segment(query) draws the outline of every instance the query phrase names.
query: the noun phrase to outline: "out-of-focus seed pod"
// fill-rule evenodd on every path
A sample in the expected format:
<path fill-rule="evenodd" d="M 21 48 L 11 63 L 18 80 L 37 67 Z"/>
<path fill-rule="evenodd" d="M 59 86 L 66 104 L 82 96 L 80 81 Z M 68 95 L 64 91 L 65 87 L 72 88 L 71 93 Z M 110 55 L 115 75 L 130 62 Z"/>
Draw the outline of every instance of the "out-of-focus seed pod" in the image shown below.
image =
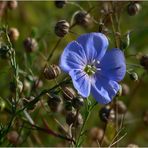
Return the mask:
<path fill-rule="evenodd" d="M 128 144 L 127 148 L 139 148 L 139 146 L 135 144 Z"/>
<path fill-rule="evenodd" d="M 68 0 L 55 0 L 55 2 L 54 2 L 56 7 L 58 8 L 62 8 L 66 5 L 67 1 Z"/>
<path fill-rule="evenodd" d="M 6 105 L 5 101 L 0 98 L 0 111 L 3 111 L 5 109 Z"/>
<path fill-rule="evenodd" d="M 55 26 L 55 34 L 59 37 L 63 37 L 67 34 L 69 33 L 69 29 L 70 27 L 69 23 L 65 20 L 61 20 L 57 22 Z"/>
<path fill-rule="evenodd" d="M 127 7 L 127 11 L 130 16 L 133 16 L 138 14 L 141 9 L 141 5 L 140 4 L 135 2 L 131 2 Z"/>
<path fill-rule="evenodd" d="M 22 139 L 18 133 L 17 131 L 10 131 L 7 135 L 7 137 L 8 141 L 16 146 L 17 145 L 20 143 L 21 143 Z"/>
<path fill-rule="evenodd" d="M 122 96 L 125 96 L 129 94 L 130 93 L 130 89 L 128 85 L 123 83 L 122 85 L 121 83 L 122 91 Z"/>
<path fill-rule="evenodd" d="M 48 106 L 50 107 L 51 111 L 56 112 L 57 112 L 61 111 L 62 107 L 62 100 L 60 96 L 58 95 L 52 94 L 52 95 L 48 97 Z"/>
<path fill-rule="evenodd" d="M 33 38 L 28 37 L 28 39 L 27 37 L 24 41 L 24 47 L 26 51 L 26 52 L 30 53 L 36 50 L 38 46 L 38 45 L 37 41 Z"/>
<path fill-rule="evenodd" d="M 146 125 L 148 125 L 148 110 L 146 111 L 145 111 L 144 115 L 143 120 Z"/>
<path fill-rule="evenodd" d="M 72 100 L 72 104 L 75 109 L 80 109 L 84 104 L 84 98 L 80 97 L 82 96 L 78 96 L 76 97 Z"/>
<path fill-rule="evenodd" d="M 100 141 L 102 138 L 104 133 L 103 129 L 97 127 L 93 127 L 90 131 L 90 138 L 95 141 Z"/>
<path fill-rule="evenodd" d="M 23 90 L 25 91 L 29 91 L 31 89 L 31 85 L 29 81 L 28 80 L 24 80 L 23 85 Z"/>
<path fill-rule="evenodd" d="M 12 0 L 8 1 L 7 5 L 9 9 L 16 9 L 18 5 L 18 4 L 17 0 Z"/>
<path fill-rule="evenodd" d="M 69 111 L 66 115 L 66 123 L 69 125 L 74 124 L 72 125 L 77 127 L 83 124 L 83 119 L 81 114 L 79 112 L 77 116 L 76 117 L 76 112 L 74 111 L 70 112 Z"/>
<path fill-rule="evenodd" d="M 11 52 L 10 48 L 6 45 L 0 45 L 0 56 L 2 59 L 6 59 L 10 58 L 11 54 Z"/>
<path fill-rule="evenodd" d="M 63 92 L 63 96 L 65 100 L 72 100 L 76 97 L 76 93 L 74 89 L 68 86 L 63 86 L 65 87 L 62 87 Z"/>
<path fill-rule="evenodd" d="M 147 71 L 148 69 L 148 55 L 144 55 L 143 56 L 142 55 L 140 59 L 140 63 Z"/>
<path fill-rule="evenodd" d="M 77 11 L 74 15 L 74 19 L 75 23 L 79 25 L 86 26 L 90 25 L 92 21 L 92 19 L 90 15 L 90 14 L 85 11 Z"/>
<path fill-rule="evenodd" d="M 130 75 L 130 79 L 134 81 L 137 81 L 138 79 L 138 74 L 134 72 L 133 72 L 128 75 Z"/>
<path fill-rule="evenodd" d="M 115 112 L 121 114 L 125 114 L 127 110 L 127 108 L 123 101 L 118 100 L 118 102 L 117 100 L 114 106 L 114 110 L 117 111 Z"/>
<path fill-rule="evenodd" d="M 115 117 L 115 113 L 113 109 L 109 109 L 111 108 L 108 106 L 104 106 L 106 107 L 102 107 L 99 112 L 99 116 L 102 121 L 104 122 L 113 121 Z"/>
<path fill-rule="evenodd" d="M 23 105 L 25 106 L 29 104 L 29 103 L 35 99 L 35 97 L 33 96 L 29 96 L 31 97 L 23 98 Z M 35 104 L 27 108 L 29 111 L 33 112 L 35 109 L 37 105 L 38 104 Z"/>
<path fill-rule="evenodd" d="M 59 66 L 54 64 L 52 65 L 48 66 L 50 67 L 45 67 L 44 72 L 43 72 L 46 79 L 49 80 L 57 78 L 61 73 L 61 70 Z"/>
<path fill-rule="evenodd" d="M 19 32 L 17 28 L 13 28 L 13 27 L 9 29 L 8 32 L 9 37 L 11 41 L 17 41 L 19 37 Z"/>

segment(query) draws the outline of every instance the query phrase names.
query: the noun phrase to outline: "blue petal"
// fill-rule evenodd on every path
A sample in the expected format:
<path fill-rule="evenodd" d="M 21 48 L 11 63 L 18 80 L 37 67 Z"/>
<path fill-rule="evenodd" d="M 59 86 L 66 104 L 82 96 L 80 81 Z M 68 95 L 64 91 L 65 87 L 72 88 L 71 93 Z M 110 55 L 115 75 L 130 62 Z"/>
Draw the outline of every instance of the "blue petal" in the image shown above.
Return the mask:
<path fill-rule="evenodd" d="M 109 80 L 103 77 L 99 76 L 97 76 L 94 81 L 96 82 L 94 83 L 93 83 L 91 88 L 91 92 L 93 96 L 98 102 L 102 104 L 106 104 L 112 101 L 112 100 L 117 93 L 119 91 L 120 87 L 118 83 L 112 80 Z"/>
<path fill-rule="evenodd" d="M 71 76 L 73 83 L 73 84 L 75 88 L 78 92 L 78 93 L 84 97 L 88 97 L 90 93 L 90 89 L 91 87 L 90 83 L 90 79 L 88 75 L 87 74 L 82 71 L 84 70 L 71 70 L 69 73 L 70 77 Z"/>
<path fill-rule="evenodd" d="M 84 50 L 88 61 L 91 62 L 95 59 L 98 59 L 100 61 L 101 59 L 104 55 L 108 46 L 108 40 L 106 36 L 104 34 L 100 33 L 90 33 L 82 35 L 77 39 L 77 41 L 80 45 L 81 44 Z"/>
<path fill-rule="evenodd" d="M 108 77 L 106 78 L 119 82 L 117 81 L 121 81 L 124 77 L 126 73 L 126 67 L 124 55 L 122 51 L 119 49 L 115 48 L 111 50 L 108 50 L 105 55 L 101 61 L 100 65 L 101 69 L 101 71 L 102 75 Z"/>
<path fill-rule="evenodd" d="M 63 71 L 68 72 L 72 69 L 83 69 L 85 64 L 86 64 L 86 60 L 84 51 L 83 50 L 81 45 L 75 41 L 74 41 L 70 43 L 69 43 L 64 50 L 64 51 L 61 56 L 60 61 L 60 66 Z"/>

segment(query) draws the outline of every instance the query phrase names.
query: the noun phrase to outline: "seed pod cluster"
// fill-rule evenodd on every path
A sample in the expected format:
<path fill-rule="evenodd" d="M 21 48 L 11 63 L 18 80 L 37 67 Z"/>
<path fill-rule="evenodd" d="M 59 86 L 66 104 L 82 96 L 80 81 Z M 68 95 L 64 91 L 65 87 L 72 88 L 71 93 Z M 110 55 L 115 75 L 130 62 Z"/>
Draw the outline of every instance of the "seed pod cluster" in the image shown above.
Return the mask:
<path fill-rule="evenodd" d="M 37 49 L 38 45 L 37 41 L 33 38 L 29 37 L 25 39 L 24 42 L 24 47 L 26 51 L 26 52 L 30 53 L 35 51 Z"/>
<path fill-rule="evenodd" d="M 67 34 L 69 33 L 69 29 L 70 27 L 69 23 L 65 20 L 61 20 L 57 22 L 55 26 L 55 34 L 59 37 L 63 37 Z"/>
<path fill-rule="evenodd" d="M 79 25 L 86 26 L 87 26 L 92 22 L 90 14 L 85 11 L 79 11 L 75 13 L 74 18 L 75 23 Z"/>
<path fill-rule="evenodd" d="M 57 78 L 61 73 L 61 70 L 59 66 L 54 64 L 50 65 L 49 67 L 45 67 L 44 72 L 43 72 L 46 79 L 49 80 Z"/>

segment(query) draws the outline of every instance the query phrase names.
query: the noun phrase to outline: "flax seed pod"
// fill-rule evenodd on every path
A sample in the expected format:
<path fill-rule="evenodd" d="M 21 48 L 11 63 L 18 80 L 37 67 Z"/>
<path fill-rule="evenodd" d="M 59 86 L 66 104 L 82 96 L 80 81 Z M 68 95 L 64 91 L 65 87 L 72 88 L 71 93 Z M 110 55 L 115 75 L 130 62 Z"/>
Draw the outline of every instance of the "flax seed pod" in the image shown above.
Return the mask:
<path fill-rule="evenodd" d="M 54 64 L 50 65 L 49 67 L 45 67 L 44 71 L 43 74 L 44 72 L 44 76 L 47 80 L 51 80 L 56 78 L 61 74 L 61 70 L 59 66 Z"/>
<path fill-rule="evenodd" d="M 55 26 L 55 34 L 59 37 L 63 37 L 67 34 L 69 33 L 69 29 L 70 27 L 69 23 L 65 20 L 61 20 L 57 22 Z"/>
<path fill-rule="evenodd" d="M 131 2 L 127 7 L 127 11 L 130 16 L 133 16 L 138 14 L 141 9 L 141 5 L 139 3 L 135 2 Z"/>
<path fill-rule="evenodd" d="M 8 32 L 9 37 L 11 41 L 17 41 L 19 37 L 19 32 L 17 28 L 12 27 L 12 28 L 9 29 Z"/>

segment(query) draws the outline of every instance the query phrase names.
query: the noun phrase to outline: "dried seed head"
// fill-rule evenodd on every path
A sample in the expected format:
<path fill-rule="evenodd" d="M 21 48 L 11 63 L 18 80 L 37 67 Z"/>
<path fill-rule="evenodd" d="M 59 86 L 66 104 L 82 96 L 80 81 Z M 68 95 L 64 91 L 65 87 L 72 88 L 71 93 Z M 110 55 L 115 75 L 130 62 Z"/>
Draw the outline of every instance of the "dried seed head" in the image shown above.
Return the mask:
<path fill-rule="evenodd" d="M 65 20 L 60 20 L 62 21 L 58 21 L 55 26 L 55 34 L 59 37 L 63 37 L 67 34 L 69 33 L 69 29 L 70 27 L 69 23 Z"/>
<path fill-rule="evenodd" d="M 35 51 L 37 49 L 38 45 L 37 41 L 33 38 L 28 37 L 28 39 L 27 37 L 24 41 L 24 47 L 27 53 L 28 51 L 29 53 Z"/>
<path fill-rule="evenodd" d="M 78 96 L 76 97 L 72 100 L 72 104 L 74 108 L 79 109 L 84 105 L 84 98 L 80 97 L 82 96 Z"/>
<path fill-rule="evenodd" d="M 46 79 L 49 80 L 57 78 L 61 73 L 61 70 L 59 66 L 54 64 L 52 65 L 48 66 L 50 67 L 45 67 L 44 72 L 43 72 Z"/>
<path fill-rule="evenodd" d="M 122 96 L 125 96 L 129 94 L 130 93 L 130 89 L 128 85 L 123 83 L 122 85 L 121 83 L 122 89 Z"/>
<path fill-rule="evenodd" d="M 130 73 L 130 79 L 134 81 L 137 81 L 138 79 L 138 74 L 134 72 Z"/>
<path fill-rule="evenodd" d="M 139 146 L 135 144 L 128 144 L 127 148 L 139 148 Z"/>
<path fill-rule="evenodd" d="M 111 121 L 114 120 L 115 116 L 115 113 L 113 109 L 109 109 L 111 108 L 108 106 L 104 106 L 106 107 L 102 107 L 99 112 L 99 116 L 102 121 L 105 122 Z"/>
<path fill-rule="evenodd" d="M 104 133 L 103 129 L 101 129 L 97 127 L 93 127 L 90 131 L 90 137 L 92 140 L 97 141 L 98 140 L 99 142 L 102 138 Z"/>
<path fill-rule="evenodd" d="M 57 112 L 61 111 L 62 107 L 62 100 L 60 96 L 58 95 L 52 94 L 52 95 L 48 97 L 48 101 L 47 101 L 49 108 L 50 106 L 51 111 L 56 112 Z"/>
<path fill-rule="evenodd" d="M 76 97 L 76 93 L 74 89 L 70 87 L 66 86 L 65 86 L 62 88 L 63 92 L 63 96 L 65 100 L 72 100 Z"/>
<path fill-rule="evenodd" d="M 148 55 L 143 55 L 140 59 L 140 63 L 147 71 L 148 69 Z"/>
<path fill-rule="evenodd" d="M 56 7 L 58 8 L 62 8 L 66 5 L 67 1 L 68 0 L 55 0 L 55 2 L 54 2 Z"/>
<path fill-rule="evenodd" d="M 125 114 L 127 110 L 127 108 L 123 101 L 118 100 L 118 102 L 117 100 L 114 106 L 114 110 L 118 113 L 121 114 Z"/>
<path fill-rule="evenodd" d="M 19 37 L 19 32 L 17 28 L 11 28 L 8 30 L 8 34 L 11 41 L 17 41 Z"/>
<path fill-rule="evenodd" d="M 21 143 L 22 140 L 20 136 L 17 131 L 11 131 L 7 134 L 7 138 L 9 142 L 15 145 L 19 145 L 17 144 Z"/>
<path fill-rule="evenodd" d="M 127 7 L 127 11 L 130 16 L 133 16 L 138 14 L 141 9 L 141 5 L 139 3 L 131 2 Z"/>
<path fill-rule="evenodd" d="M 86 26 L 90 25 L 90 24 L 92 21 L 90 14 L 85 11 L 79 11 L 75 13 L 74 17 L 75 23 L 79 25 Z"/>
<path fill-rule="evenodd" d="M 7 5 L 9 9 L 16 9 L 18 5 L 18 4 L 17 0 L 10 0 L 12 1 L 8 1 Z"/>

